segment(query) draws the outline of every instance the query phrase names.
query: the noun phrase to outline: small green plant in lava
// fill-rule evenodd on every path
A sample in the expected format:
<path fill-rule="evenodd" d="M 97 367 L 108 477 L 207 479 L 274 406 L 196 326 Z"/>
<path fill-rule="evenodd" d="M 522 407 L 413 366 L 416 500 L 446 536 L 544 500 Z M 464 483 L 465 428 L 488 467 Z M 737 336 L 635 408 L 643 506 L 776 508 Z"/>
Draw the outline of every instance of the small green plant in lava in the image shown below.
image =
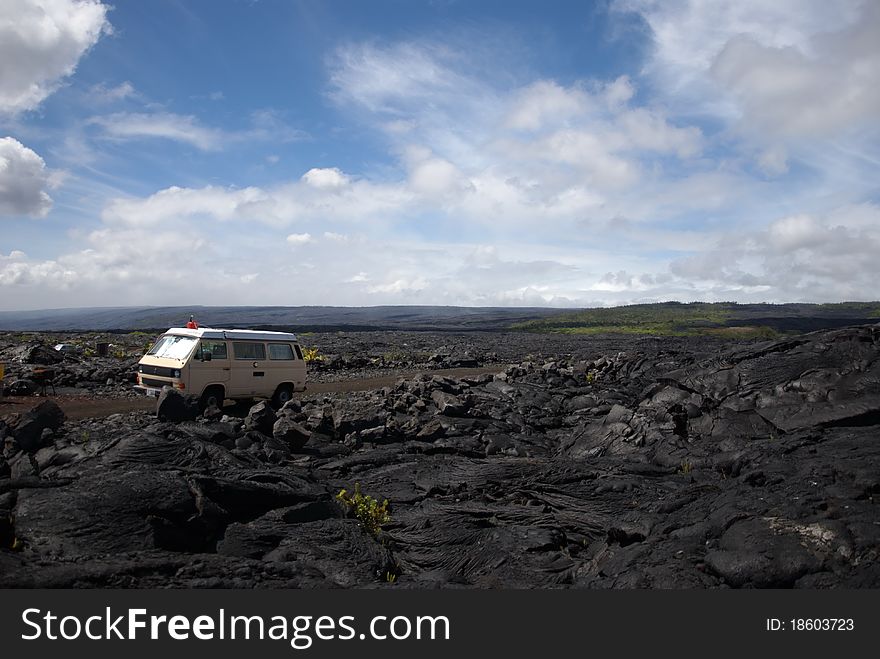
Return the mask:
<path fill-rule="evenodd" d="M 360 489 L 360 484 L 356 482 L 354 492 L 350 494 L 343 488 L 336 496 L 336 500 L 355 516 L 366 530 L 374 537 L 378 537 L 382 525 L 390 522 L 391 518 L 388 509 L 390 503 L 387 499 L 380 503 L 371 496 L 363 494 Z"/>

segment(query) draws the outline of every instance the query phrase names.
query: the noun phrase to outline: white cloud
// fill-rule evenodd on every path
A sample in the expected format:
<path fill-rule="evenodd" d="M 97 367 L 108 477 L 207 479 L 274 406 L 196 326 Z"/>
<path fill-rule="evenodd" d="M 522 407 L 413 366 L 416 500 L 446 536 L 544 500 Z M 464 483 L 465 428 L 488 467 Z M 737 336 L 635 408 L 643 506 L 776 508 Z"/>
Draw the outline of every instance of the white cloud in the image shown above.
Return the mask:
<path fill-rule="evenodd" d="M 473 190 L 473 186 L 458 168 L 447 160 L 426 154 L 424 158 L 415 158 L 410 160 L 409 185 L 410 189 L 417 194 L 427 199 L 439 201 L 453 194 L 457 200 L 462 194 Z"/>
<path fill-rule="evenodd" d="M 624 270 L 616 272 L 606 272 L 590 289 L 595 291 L 624 292 L 647 291 L 655 285 L 655 278 L 647 273 L 640 276 L 635 276 Z"/>
<path fill-rule="evenodd" d="M 308 185 L 314 188 L 321 189 L 337 189 L 341 188 L 349 183 L 350 179 L 337 168 L 313 168 L 304 174 L 301 180 Z"/>
<path fill-rule="evenodd" d="M 82 56 L 97 42 L 101 35 L 111 29 L 106 17 L 108 7 L 95 0 L 4 0 L 0 5 L 0 113 L 14 114 L 34 109 L 62 83 L 63 79 L 72 74 Z"/>
<path fill-rule="evenodd" d="M 384 132 L 408 177 L 397 186 L 412 195 L 412 205 L 395 213 L 441 214 L 465 222 L 494 225 L 502 218 L 505 227 L 538 227 L 549 220 L 557 225 L 555 236 L 567 225 L 596 213 L 605 218 L 621 211 L 611 205 L 628 190 L 636 191 L 647 178 L 663 178 L 655 160 L 676 159 L 687 165 L 700 157 L 705 141 L 699 127 L 677 125 L 659 108 L 630 105 L 636 92 L 634 83 L 625 75 L 611 81 L 584 81 L 566 85 L 548 79 L 506 89 L 496 80 L 481 79 L 448 49 L 436 44 L 411 42 L 383 47 L 372 45 L 342 48 L 331 61 L 332 97 L 342 106 L 360 108 L 364 120 Z"/>
<path fill-rule="evenodd" d="M 102 213 L 102 219 L 111 224 L 153 225 L 176 220 L 183 217 L 195 217 L 207 220 L 256 222 L 267 225 L 282 226 L 309 221 L 330 221 L 357 222 L 369 219 L 377 220 L 404 212 L 410 207 L 414 196 L 400 184 L 377 184 L 361 180 L 355 181 L 337 169 L 312 169 L 297 181 L 268 188 L 249 187 L 240 189 L 209 186 L 198 188 L 169 187 L 144 198 L 119 198 L 111 200 Z"/>
<path fill-rule="evenodd" d="M 296 246 L 302 245 L 313 242 L 311 234 L 307 233 L 300 234 L 291 234 L 287 236 L 286 241 L 290 244 Z"/>
<path fill-rule="evenodd" d="M 373 294 L 379 293 L 396 295 L 406 293 L 416 293 L 422 291 L 428 287 L 428 281 L 423 277 L 416 277 L 411 279 L 405 278 L 401 278 L 395 279 L 384 284 L 375 285 L 367 287 L 367 292 Z"/>
<path fill-rule="evenodd" d="M 195 115 L 182 115 L 169 112 L 159 111 L 155 112 L 121 112 L 90 118 L 87 124 L 99 127 L 103 138 L 120 141 L 160 138 L 188 144 L 205 151 L 215 151 L 223 149 L 231 144 L 254 141 L 290 142 L 304 138 L 305 133 L 284 124 L 273 111 L 260 111 L 250 115 L 251 127 L 233 132 L 204 125 Z"/>
<path fill-rule="evenodd" d="M 111 139 L 126 140 L 148 138 L 162 138 L 187 143 L 203 150 L 218 150 L 224 145 L 225 137 L 222 131 L 202 126 L 195 116 L 181 115 L 166 112 L 150 113 L 134 113 L 122 112 L 100 117 L 93 117 L 89 122 L 102 128 L 104 136 Z"/>
<path fill-rule="evenodd" d="M 772 301 L 810 301 L 863 300 L 876 299 L 876 282 L 880 276 L 880 261 L 875 257 L 880 251 L 880 208 L 870 203 L 840 208 L 823 216 L 801 215 L 783 217 L 771 223 L 766 229 L 720 236 L 715 248 L 672 262 L 670 272 L 698 286 L 710 289 L 749 293 L 753 291 Z"/>
<path fill-rule="evenodd" d="M 782 146 L 777 144 L 765 149 L 758 157 L 758 168 L 768 176 L 778 176 L 786 173 L 789 171 L 787 150 Z"/>
<path fill-rule="evenodd" d="M 4 286 L 7 308 L 38 308 L 47 306 L 70 306 L 71 294 L 83 305 L 106 306 L 108 297 L 122 301 L 154 298 L 169 294 L 169 290 L 189 290 L 197 300 L 200 286 L 193 277 L 210 277 L 212 269 L 200 265 L 206 257 L 207 243 L 198 233 L 186 228 L 176 230 L 160 231 L 125 228 L 104 228 L 88 234 L 85 248 L 46 260 L 30 259 L 20 252 L 14 252 L 8 257 L 0 257 L 0 285 Z M 162 285 L 157 287 L 154 280 L 143 273 L 163 271 Z M 182 267 L 168 268 L 168 262 L 178 263 Z M 192 263 L 197 264 L 197 274 L 188 265 Z"/>
<path fill-rule="evenodd" d="M 52 207 L 52 199 L 45 190 L 54 186 L 52 174 L 48 171 L 42 158 L 36 153 L 11 137 L 0 138 L 0 215 L 28 215 L 34 217 L 44 217 Z"/>
<path fill-rule="evenodd" d="M 876 82 L 880 74 L 880 51 L 876 46 L 880 15 L 878 3 L 852 0 L 830 3 L 820 0 L 743 0 L 732 2 L 618 0 L 616 8 L 640 13 L 651 28 L 655 47 L 646 71 L 657 80 L 657 90 L 684 112 L 701 111 L 736 122 L 741 131 L 775 138 L 832 137 L 850 133 L 855 128 L 873 123 L 880 109 L 880 91 Z"/>
<path fill-rule="evenodd" d="M 102 103 L 113 103 L 137 96 L 137 93 L 133 85 L 128 81 L 124 81 L 118 85 L 110 87 L 103 83 L 92 86 L 89 90 L 89 96 L 91 100 Z"/>
<path fill-rule="evenodd" d="M 217 220 L 226 221 L 245 215 L 248 208 L 266 199 L 266 194 L 258 188 L 230 189 L 209 186 L 201 189 L 192 189 L 173 187 L 162 190 L 146 198 L 113 199 L 102 212 L 102 219 L 111 224 L 119 223 L 138 226 L 159 224 L 165 221 L 188 217 L 206 217 Z"/>
<path fill-rule="evenodd" d="M 593 101 L 589 95 L 578 89 L 566 89 L 553 81 L 539 80 L 516 93 L 516 97 L 506 120 L 506 126 L 515 130 L 537 131 L 549 124 L 555 126 L 572 118 L 583 115 L 591 109 Z"/>
<path fill-rule="evenodd" d="M 49 261 L 0 256 L 0 277 L 19 300 L 54 299 L 61 287 L 89 296 L 165 304 L 172 302 L 136 279 L 138 270 L 161 269 L 167 252 L 187 263 L 187 275 L 169 282 L 176 302 L 275 304 L 515 304 L 584 305 L 674 299 L 804 300 L 871 297 L 875 288 L 880 219 L 876 206 L 855 203 L 872 196 L 877 178 L 839 147 L 821 167 L 808 160 L 803 133 L 825 131 L 818 119 L 787 131 L 772 114 L 761 115 L 775 90 L 749 68 L 738 69 L 751 56 L 737 39 L 764 47 L 775 72 L 777 51 L 808 59 L 828 50 L 814 16 L 772 30 L 764 23 L 777 14 L 771 9 L 750 22 L 732 8 L 731 23 L 745 29 L 739 37 L 703 4 L 638 4 L 653 17 L 685 16 L 690 27 L 654 20 L 658 49 L 650 64 L 652 79 L 581 80 L 566 84 L 550 79 L 523 81 L 485 77 L 452 49 L 434 44 L 363 45 L 341 49 L 331 61 L 331 96 L 368 131 L 385 140 L 393 162 L 347 172 L 329 162 L 308 164 L 284 183 L 246 187 L 170 187 L 146 196 L 111 198 L 100 215 L 105 228 L 89 237 L 84 248 Z M 273 113 L 256 113 L 250 129 L 232 132 L 208 128 L 194 117 L 153 112 L 112 115 L 94 120 L 114 140 L 164 136 L 210 151 L 244 139 L 265 139 L 284 127 Z M 650 94 L 661 73 L 677 84 L 689 106 Z M 693 37 L 705 26 L 711 44 L 699 45 Z M 714 121 L 695 124 L 690 117 L 706 111 Z M 261 283 L 296 280 L 295 290 Z M 828 24 L 827 33 L 849 25 L 849 18 Z M 800 63 L 786 77 L 799 86 Z M 746 120 L 754 115 L 756 130 L 746 135 Z M 850 126 L 867 120 L 855 113 Z M 186 250 L 171 244 L 177 235 Z"/>
<path fill-rule="evenodd" d="M 354 102 L 370 111 L 397 115 L 426 102 L 439 100 L 446 105 L 457 95 L 469 103 L 477 89 L 477 85 L 473 79 L 456 71 L 456 65 L 461 63 L 461 55 L 440 44 L 418 44 L 405 42 L 383 48 L 368 44 L 351 45 L 337 50 L 330 62 L 332 95 L 341 102 Z"/>

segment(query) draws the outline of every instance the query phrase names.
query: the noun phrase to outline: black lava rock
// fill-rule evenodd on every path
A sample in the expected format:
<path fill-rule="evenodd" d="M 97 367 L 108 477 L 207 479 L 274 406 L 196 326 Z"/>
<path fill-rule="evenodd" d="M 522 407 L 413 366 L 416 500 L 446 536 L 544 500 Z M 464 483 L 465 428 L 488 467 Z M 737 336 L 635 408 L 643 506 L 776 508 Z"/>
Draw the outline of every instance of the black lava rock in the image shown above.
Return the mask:
<path fill-rule="evenodd" d="M 45 430 L 57 431 L 66 419 L 64 413 L 58 405 L 52 400 L 45 400 L 32 409 L 21 416 L 16 424 L 11 428 L 11 432 L 18 446 L 23 450 L 29 452 L 35 452 L 45 445 L 51 444 L 51 435 L 44 435 Z"/>
<path fill-rule="evenodd" d="M 156 415 L 159 420 L 176 423 L 194 420 L 199 414 L 198 398 L 191 395 L 185 395 L 170 387 L 164 387 L 158 398 L 156 409 Z"/>

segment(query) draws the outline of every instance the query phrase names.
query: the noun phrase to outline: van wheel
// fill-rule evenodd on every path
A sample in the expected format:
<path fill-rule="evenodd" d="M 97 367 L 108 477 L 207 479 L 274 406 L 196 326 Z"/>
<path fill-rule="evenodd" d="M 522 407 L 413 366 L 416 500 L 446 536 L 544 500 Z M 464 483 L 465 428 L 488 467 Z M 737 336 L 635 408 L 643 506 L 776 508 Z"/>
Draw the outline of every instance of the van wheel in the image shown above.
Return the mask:
<path fill-rule="evenodd" d="M 279 409 L 286 403 L 292 399 L 294 390 L 292 385 L 288 384 L 282 384 L 277 389 L 272 399 L 273 406 Z"/>
<path fill-rule="evenodd" d="M 205 390 L 200 399 L 199 404 L 200 411 L 203 412 L 209 407 L 213 405 L 222 411 L 225 398 L 225 393 L 223 387 L 214 386 Z"/>

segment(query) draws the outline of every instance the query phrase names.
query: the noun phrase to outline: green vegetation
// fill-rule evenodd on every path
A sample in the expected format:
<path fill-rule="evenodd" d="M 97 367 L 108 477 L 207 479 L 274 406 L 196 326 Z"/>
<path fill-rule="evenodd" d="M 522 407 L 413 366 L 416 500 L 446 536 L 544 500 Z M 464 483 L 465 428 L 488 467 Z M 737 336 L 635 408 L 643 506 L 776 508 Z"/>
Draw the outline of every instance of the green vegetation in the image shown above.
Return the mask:
<path fill-rule="evenodd" d="M 682 336 L 705 333 L 709 330 L 724 328 L 732 313 L 733 303 L 695 303 L 685 304 L 674 302 L 657 304 L 632 305 L 620 307 L 588 309 L 537 320 L 514 324 L 513 329 L 529 331 L 583 334 L 617 333 L 651 335 L 677 335 Z"/>
<path fill-rule="evenodd" d="M 315 347 L 310 348 L 303 348 L 303 359 L 307 362 L 320 361 L 324 361 L 324 356 L 320 354 L 319 348 Z"/>
<path fill-rule="evenodd" d="M 847 302 L 823 304 L 740 304 L 732 302 L 707 303 L 695 302 L 691 303 L 665 302 L 616 307 L 587 309 L 560 313 L 540 319 L 513 324 L 510 329 L 535 332 L 553 332 L 589 335 L 612 333 L 639 335 L 680 336 L 710 336 L 726 339 L 771 339 L 783 334 L 795 334 L 825 326 L 830 327 L 867 322 L 880 317 L 880 302 Z"/>
<path fill-rule="evenodd" d="M 360 490 L 360 484 L 356 482 L 354 493 L 348 494 L 347 489 L 342 489 L 336 496 L 336 500 L 359 520 L 363 527 L 374 537 L 378 537 L 382 525 L 390 522 L 391 518 L 388 510 L 389 502 L 386 498 L 381 504 L 371 496 L 363 495 Z"/>
<path fill-rule="evenodd" d="M 860 314 L 869 317 L 880 317 L 880 303 L 876 302 L 841 302 L 839 303 L 826 303 L 816 305 L 817 309 L 830 312 L 840 312 Z"/>

